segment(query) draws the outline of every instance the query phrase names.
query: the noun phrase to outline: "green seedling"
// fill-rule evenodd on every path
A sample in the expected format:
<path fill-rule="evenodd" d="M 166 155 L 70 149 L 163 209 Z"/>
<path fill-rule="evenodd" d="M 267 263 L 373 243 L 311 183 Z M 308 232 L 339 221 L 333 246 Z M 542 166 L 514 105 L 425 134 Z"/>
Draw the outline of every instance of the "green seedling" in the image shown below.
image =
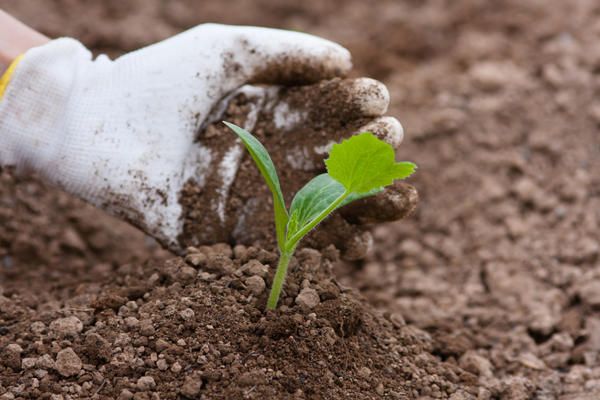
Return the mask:
<path fill-rule="evenodd" d="M 231 123 L 223 122 L 238 135 L 258 167 L 272 194 L 273 199 L 276 234 L 280 257 L 267 304 L 267 309 L 272 310 L 276 308 L 286 276 L 289 262 L 300 240 L 335 210 L 356 200 L 378 193 L 395 180 L 407 178 L 415 171 L 416 165 L 409 162 L 396 162 L 393 147 L 368 132 L 361 133 L 334 145 L 325 161 L 327 172 L 315 177 L 296 193 L 288 210 L 286 206 L 275 167 L 267 150 L 251 133 Z"/>

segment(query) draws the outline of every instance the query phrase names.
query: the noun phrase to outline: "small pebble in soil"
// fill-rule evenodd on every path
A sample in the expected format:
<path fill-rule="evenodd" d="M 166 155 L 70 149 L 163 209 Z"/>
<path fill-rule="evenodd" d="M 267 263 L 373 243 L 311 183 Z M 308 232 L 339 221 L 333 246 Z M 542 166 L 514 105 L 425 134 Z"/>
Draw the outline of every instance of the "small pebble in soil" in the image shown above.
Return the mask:
<path fill-rule="evenodd" d="M 578 289 L 578 293 L 583 302 L 593 307 L 600 307 L 600 280 L 591 280 L 583 283 Z"/>
<path fill-rule="evenodd" d="M 159 359 L 156 363 L 157 368 L 162 371 L 164 371 L 168 369 L 168 364 L 166 360 L 164 359 Z"/>
<path fill-rule="evenodd" d="M 171 372 L 176 373 L 177 373 L 181 372 L 182 368 L 182 366 L 178 363 L 180 362 L 175 362 L 171 367 Z"/>
<path fill-rule="evenodd" d="M 31 324 L 30 327 L 31 332 L 38 335 L 42 334 L 46 329 L 46 327 L 44 323 L 40 321 L 36 321 Z"/>
<path fill-rule="evenodd" d="M 187 308 L 183 310 L 179 314 L 181 318 L 186 321 L 190 321 L 194 319 L 195 315 L 194 311 L 190 308 Z"/>
<path fill-rule="evenodd" d="M 148 391 L 153 389 L 156 387 L 156 383 L 153 377 L 149 376 L 144 376 L 139 378 L 136 384 L 136 386 L 139 390 L 144 391 Z"/>
<path fill-rule="evenodd" d="M 50 370 L 55 368 L 55 362 L 53 358 L 48 354 L 43 354 L 43 355 L 39 357 L 36 361 L 36 367 L 40 369 Z"/>
<path fill-rule="evenodd" d="M 312 309 L 320 303 L 320 299 L 317 291 L 311 288 L 306 287 L 301 290 L 295 300 L 296 304 L 302 307 Z"/>
<path fill-rule="evenodd" d="M 257 275 L 253 275 L 248 278 L 244 282 L 247 288 L 253 295 L 257 296 L 263 293 L 266 287 L 266 286 L 265 282 L 263 278 Z"/>
<path fill-rule="evenodd" d="M 118 398 L 118 400 L 129 400 L 133 399 L 134 395 L 132 392 L 126 389 L 123 389 L 120 394 Z"/>
<path fill-rule="evenodd" d="M 203 253 L 190 253 L 192 254 L 188 254 L 185 258 L 185 261 L 189 263 L 194 266 L 199 267 L 203 266 L 206 262 L 207 260 L 207 256 Z"/>
<path fill-rule="evenodd" d="M 24 350 L 17 344 L 8 344 L 4 349 L 0 355 L 1 357 L 0 359 L 3 365 L 4 365 L 15 370 L 19 369 L 21 366 L 21 354 Z"/>
<path fill-rule="evenodd" d="M 36 358 L 24 358 L 22 359 L 21 368 L 24 370 L 34 368 L 37 360 Z"/>
<path fill-rule="evenodd" d="M 193 268 L 189 266 L 184 266 L 178 271 L 177 275 L 177 279 L 181 282 L 185 284 L 187 284 L 193 282 L 196 277 L 197 273 L 197 271 Z"/>
<path fill-rule="evenodd" d="M 155 349 L 159 352 L 161 352 L 169 348 L 170 346 L 170 345 L 166 340 L 162 339 L 157 339 L 155 343 Z"/>
<path fill-rule="evenodd" d="M 57 319 L 50 323 L 50 331 L 59 337 L 73 337 L 80 333 L 83 329 L 83 324 L 77 317 L 73 316 Z"/>
<path fill-rule="evenodd" d="M 268 266 L 265 265 L 256 260 L 251 260 L 242 266 L 242 268 L 246 274 L 251 275 L 257 275 L 263 278 L 267 277 L 269 269 Z"/>
<path fill-rule="evenodd" d="M 358 374 L 361 378 L 366 379 L 371 375 L 371 370 L 367 367 L 362 367 L 357 370 Z"/>
<path fill-rule="evenodd" d="M 140 321 L 139 330 L 140 334 L 144 336 L 151 336 L 155 334 L 155 328 L 154 328 L 152 320 L 148 319 L 143 319 Z"/>
<path fill-rule="evenodd" d="M 201 376 L 197 374 L 193 374 L 185 377 L 184 383 L 181 389 L 181 394 L 187 397 L 194 398 L 199 394 L 203 384 Z"/>
<path fill-rule="evenodd" d="M 72 348 L 67 348 L 58 352 L 56 359 L 55 368 L 62 376 L 67 377 L 73 376 L 79 374 L 82 368 L 82 361 L 74 351 Z"/>
<path fill-rule="evenodd" d="M 213 254 L 208 256 L 208 261 L 206 267 L 205 265 L 206 272 L 215 273 L 219 275 L 224 275 L 233 272 L 233 261 L 229 258 L 224 255 L 220 254 Z"/>
<path fill-rule="evenodd" d="M 124 321 L 127 328 L 131 330 L 137 329 L 139 326 L 139 321 L 137 318 L 133 317 L 126 317 Z"/>
<path fill-rule="evenodd" d="M 464 369 L 476 375 L 487 377 L 492 376 L 493 371 L 493 367 L 490 361 L 477 353 L 477 352 L 472 350 L 468 350 L 463 354 L 459 360 L 459 365 Z"/>

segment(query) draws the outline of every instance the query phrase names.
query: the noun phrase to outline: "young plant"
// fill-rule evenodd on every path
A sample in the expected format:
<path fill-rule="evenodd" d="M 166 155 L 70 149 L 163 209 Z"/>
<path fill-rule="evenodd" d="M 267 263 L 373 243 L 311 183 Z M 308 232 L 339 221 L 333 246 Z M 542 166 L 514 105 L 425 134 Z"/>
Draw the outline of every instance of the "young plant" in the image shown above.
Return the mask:
<path fill-rule="evenodd" d="M 325 161 L 328 172 L 315 177 L 296 193 L 288 210 L 286 206 L 275 167 L 266 149 L 251 133 L 233 124 L 224 121 L 224 123 L 238 135 L 258 167 L 270 190 L 273 198 L 276 234 L 280 257 L 267 304 L 267 309 L 272 310 L 276 308 L 285 279 L 289 262 L 300 240 L 335 210 L 353 201 L 378 193 L 395 180 L 408 177 L 415 171 L 416 165 L 409 162 L 396 162 L 393 148 L 368 132 L 361 133 L 334 145 Z"/>

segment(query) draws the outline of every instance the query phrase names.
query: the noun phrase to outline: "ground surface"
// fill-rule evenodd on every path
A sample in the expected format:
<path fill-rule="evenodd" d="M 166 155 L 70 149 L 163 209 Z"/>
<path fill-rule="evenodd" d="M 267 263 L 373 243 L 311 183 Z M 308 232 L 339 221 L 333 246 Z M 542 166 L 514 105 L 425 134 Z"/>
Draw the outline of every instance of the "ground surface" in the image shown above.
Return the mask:
<path fill-rule="evenodd" d="M 421 200 L 417 213 L 405 221 L 376 231 L 377 252 L 363 265 L 337 267 L 336 278 L 341 284 L 358 288 L 368 302 L 349 291 L 329 298 L 321 292 L 319 307 L 346 301 L 362 322 L 354 335 L 346 336 L 324 310 L 312 313 L 297 306 L 288 311 L 292 336 L 330 351 L 329 343 L 367 345 L 370 362 L 349 346 L 330 361 L 324 352 L 314 351 L 326 366 L 319 376 L 297 356 L 297 366 L 310 380 L 285 380 L 294 374 L 265 353 L 271 347 L 267 320 L 254 319 L 253 312 L 230 312 L 255 304 L 248 297 L 247 274 L 220 291 L 217 284 L 171 273 L 181 262 L 161 263 L 169 256 L 134 230 L 32 179 L 17 180 L 4 171 L 0 178 L 0 344 L 4 350 L 0 391 L 6 399 L 24 393 L 54 393 L 77 398 L 112 396 L 126 389 L 138 398 L 150 398 L 171 379 L 181 389 L 194 368 L 200 371 L 221 368 L 231 375 L 194 375 L 186 389 L 201 381 L 208 397 L 270 398 L 276 389 L 280 398 L 415 398 L 419 396 L 494 399 L 594 399 L 600 397 L 600 270 L 598 237 L 600 218 L 600 165 L 598 133 L 600 101 L 593 98 L 600 91 L 600 7 L 595 0 L 564 1 L 332 1 L 328 2 L 230 1 L 225 8 L 219 1 L 0 1 L 0 5 L 52 36 L 74 35 L 95 49 L 115 55 L 165 37 L 202 21 L 256 24 L 305 30 L 339 41 L 353 51 L 357 75 L 368 75 L 386 82 L 392 94 L 391 112 L 402 120 L 407 133 L 400 157 L 416 161 L 421 169 L 411 182 L 419 189 Z M 250 336 L 264 341 L 242 343 L 228 337 L 222 322 L 229 319 L 251 329 Z M 193 299 L 226 300 L 230 311 L 216 316 L 209 305 Z M 141 333 L 144 319 L 159 314 L 152 341 Z M 317 289 L 332 278 L 323 272 L 308 279 L 308 286 Z M 84 364 L 71 377 L 62 377 L 56 366 L 59 353 L 65 376 L 78 366 L 69 347 Z M 98 301 L 99 295 L 123 287 L 140 288 Z M 413 368 L 413 378 L 385 368 L 397 365 Z M 74 315 L 82 324 L 69 320 L 65 329 L 53 320 Z M 243 265 L 239 257 L 224 255 L 235 271 Z M 192 340 L 177 344 L 180 325 Z M 223 342 L 198 327 L 211 324 Z M 216 282 L 237 280 L 234 272 L 226 272 Z M 327 367 L 339 381 L 327 386 Z M 197 326 L 186 326 L 192 308 Z M 381 337 L 400 344 L 392 351 Z M 174 326 L 159 323 L 169 317 L 172 310 Z M 159 369 L 159 359 L 167 362 L 168 373 Z M 332 335 L 311 333 L 311 325 Z M 120 364 L 126 380 L 115 378 Z M 139 283 L 157 283 L 152 289 Z"/>

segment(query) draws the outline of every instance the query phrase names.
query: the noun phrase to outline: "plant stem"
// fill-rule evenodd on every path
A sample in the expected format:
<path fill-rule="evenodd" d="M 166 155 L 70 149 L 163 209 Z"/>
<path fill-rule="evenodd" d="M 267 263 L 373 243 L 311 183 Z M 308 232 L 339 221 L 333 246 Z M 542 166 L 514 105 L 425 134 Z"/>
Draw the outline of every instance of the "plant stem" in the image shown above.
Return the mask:
<path fill-rule="evenodd" d="M 283 286 L 287 273 L 288 265 L 295 248 L 288 252 L 281 252 L 278 264 L 267 303 L 267 310 L 274 310 L 277 306 L 278 302 Z"/>
<path fill-rule="evenodd" d="M 280 257 L 267 303 L 267 310 L 274 310 L 277 306 L 279 299 L 287 273 L 289 262 L 296 248 L 297 243 L 311 230 L 317 225 L 339 206 L 350 194 L 350 191 L 346 191 L 337 198 L 324 210 L 308 224 L 286 241 L 285 246 L 280 246 Z"/>

